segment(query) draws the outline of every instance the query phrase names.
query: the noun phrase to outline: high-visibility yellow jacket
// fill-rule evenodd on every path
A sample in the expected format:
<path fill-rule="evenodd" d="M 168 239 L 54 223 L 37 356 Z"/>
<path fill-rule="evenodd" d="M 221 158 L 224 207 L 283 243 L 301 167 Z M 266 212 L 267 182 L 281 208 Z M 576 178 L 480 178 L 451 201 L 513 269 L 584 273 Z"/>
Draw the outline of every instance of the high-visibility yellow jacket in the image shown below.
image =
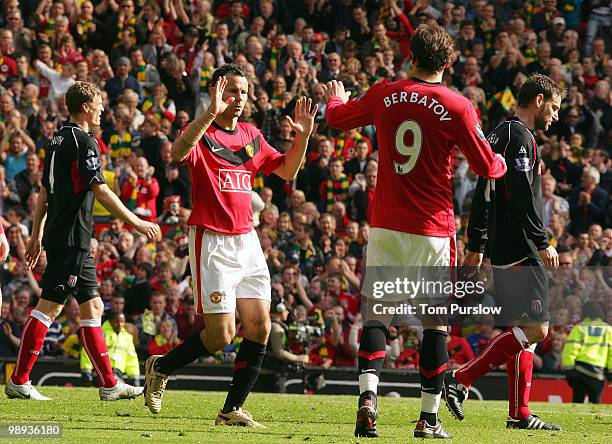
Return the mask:
<path fill-rule="evenodd" d="M 126 377 L 135 377 L 140 376 L 140 370 L 138 358 L 136 352 L 132 335 L 123 328 L 118 335 L 113 329 L 111 323 L 107 320 L 102 326 L 112 368 L 120 370 Z M 85 350 L 81 346 L 80 363 L 81 370 L 92 370 L 93 367 Z"/>
<path fill-rule="evenodd" d="M 562 365 L 565 370 L 569 370 L 573 369 L 578 372 L 599 380 L 603 380 L 607 376 L 608 380 L 612 379 L 612 327 L 600 319 L 593 319 L 587 318 L 574 326 L 569 335 L 563 349 L 562 356 Z"/>

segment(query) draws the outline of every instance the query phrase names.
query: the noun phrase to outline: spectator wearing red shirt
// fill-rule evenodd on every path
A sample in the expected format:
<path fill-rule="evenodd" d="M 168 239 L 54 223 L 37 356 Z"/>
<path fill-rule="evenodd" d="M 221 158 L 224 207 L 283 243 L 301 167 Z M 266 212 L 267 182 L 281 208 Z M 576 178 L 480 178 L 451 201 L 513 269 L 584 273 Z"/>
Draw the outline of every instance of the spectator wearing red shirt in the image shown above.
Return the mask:
<path fill-rule="evenodd" d="M 449 366 L 454 369 L 459 367 L 473 358 L 474 354 L 469 344 L 465 338 L 449 334 L 447 338 L 448 349 L 449 357 Z"/>
<path fill-rule="evenodd" d="M 325 337 L 327 345 L 328 356 L 333 362 L 333 366 L 338 367 L 352 367 L 356 365 L 356 353 L 350 345 L 349 336 L 351 330 L 351 326 L 347 321 L 345 315 L 345 310 L 340 306 L 336 306 L 326 311 L 326 328 Z"/>
<path fill-rule="evenodd" d="M 183 342 L 179 337 L 173 321 L 168 319 L 163 321 L 159 324 L 158 333 L 149 342 L 147 346 L 147 353 L 150 355 L 162 355 L 167 353 L 177 347 Z"/>
<path fill-rule="evenodd" d="M 132 211 L 141 218 L 148 221 L 155 221 L 157 216 L 156 205 L 156 199 L 160 191 L 158 181 L 152 177 L 154 173 L 154 168 L 149 166 L 147 160 L 143 157 L 139 157 L 135 162 L 135 168 L 130 177 L 124 184 L 121 194 L 121 198 Z"/>
<path fill-rule="evenodd" d="M 9 78 L 17 75 L 17 65 L 15 61 L 10 57 L 2 52 L 0 52 L 0 79 L 5 80 Z"/>
<path fill-rule="evenodd" d="M 378 167 L 377 163 L 373 162 L 366 167 L 365 176 L 365 181 L 361 176 L 355 179 L 361 188 L 353 195 L 352 206 L 353 206 L 352 211 L 353 218 L 358 221 L 366 221 L 369 225 L 372 220 L 372 214 L 374 195 L 377 182 L 377 177 Z"/>
<path fill-rule="evenodd" d="M 346 205 L 342 202 L 335 202 L 332 207 L 332 214 L 336 222 L 335 234 L 340 237 L 346 237 L 346 228 L 350 220 L 347 214 Z"/>
<path fill-rule="evenodd" d="M 342 290 L 342 276 L 338 273 L 332 273 L 327 280 L 327 294 L 337 301 L 335 305 L 337 305 L 343 308 L 343 319 L 345 316 L 351 319 L 359 312 L 360 301 L 358 296 L 352 295 L 347 293 Z"/>
<path fill-rule="evenodd" d="M 155 291 L 163 291 L 167 289 L 176 284 L 173 278 L 171 268 L 169 262 L 162 262 L 157 268 L 157 273 L 153 277 L 150 282 L 151 288 Z"/>

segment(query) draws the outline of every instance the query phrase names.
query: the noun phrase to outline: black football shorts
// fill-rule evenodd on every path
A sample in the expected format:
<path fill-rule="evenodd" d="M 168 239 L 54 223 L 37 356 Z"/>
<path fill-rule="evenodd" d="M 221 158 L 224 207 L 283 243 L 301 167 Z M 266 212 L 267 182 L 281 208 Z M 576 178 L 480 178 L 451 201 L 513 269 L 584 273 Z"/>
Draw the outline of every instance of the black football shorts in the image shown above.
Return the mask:
<path fill-rule="evenodd" d="M 548 273 L 541 260 L 533 258 L 528 258 L 509 268 L 502 268 L 494 267 L 493 272 L 496 306 L 502 308 L 496 320 L 496 325 L 531 324 L 540 324 L 550 320 L 548 290 Z"/>
<path fill-rule="evenodd" d="M 41 298 L 57 303 L 64 304 L 70 295 L 74 295 L 78 303 L 81 304 L 89 300 L 99 296 L 99 287 L 94 260 L 88 250 L 83 250 L 77 247 L 69 247 L 59 250 L 47 250 L 47 266 L 43 275 L 41 282 L 42 293 Z M 71 276 L 76 276 L 76 282 L 72 287 L 69 282 Z"/>

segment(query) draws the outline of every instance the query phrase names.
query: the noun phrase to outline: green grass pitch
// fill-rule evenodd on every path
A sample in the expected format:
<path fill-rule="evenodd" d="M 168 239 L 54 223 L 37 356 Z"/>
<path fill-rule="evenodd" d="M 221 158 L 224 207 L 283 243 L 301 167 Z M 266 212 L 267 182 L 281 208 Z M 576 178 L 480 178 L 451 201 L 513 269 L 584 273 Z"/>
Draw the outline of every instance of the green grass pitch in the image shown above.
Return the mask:
<path fill-rule="evenodd" d="M 6 399 L 0 386 L 0 424 L 38 422 L 63 424 L 64 436 L 52 442 L 121 444 L 166 442 L 171 443 L 185 443 L 202 442 L 219 444 L 238 443 L 314 442 L 319 443 L 396 443 L 416 440 L 412 436 L 420 400 L 412 398 L 380 398 L 379 403 L 379 430 L 382 438 L 375 440 L 353 438 L 356 398 L 352 396 L 329 396 L 279 395 L 252 393 L 245 406 L 267 429 L 251 429 L 214 426 L 214 419 L 226 395 L 216 392 L 166 391 L 162 412 L 154 417 L 146 408 L 142 397 L 130 401 L 100 402 L 96 389 L 43 387 L 40 392 L 54 399 L 49 402 L 41 402 Z M 454 420 L 443 404 L 441 408 L 441 419 L 456 443 L 535 443 L 544 442 L 567 443 L 612 443 L 612 409 L 610 405 L 533 404 L 531 409 L 545 420 L 554 421 L 562 426 L 563 432 L 505 430 L 507 403 L 502 401 L 467 401 L 466 406 L 466 420 L 462 422 Z M 39 439 L 30 440 L 18 439 L 9 442 L 43 442 Z M 9 440 L 0 437 L 0 444 Z"/>

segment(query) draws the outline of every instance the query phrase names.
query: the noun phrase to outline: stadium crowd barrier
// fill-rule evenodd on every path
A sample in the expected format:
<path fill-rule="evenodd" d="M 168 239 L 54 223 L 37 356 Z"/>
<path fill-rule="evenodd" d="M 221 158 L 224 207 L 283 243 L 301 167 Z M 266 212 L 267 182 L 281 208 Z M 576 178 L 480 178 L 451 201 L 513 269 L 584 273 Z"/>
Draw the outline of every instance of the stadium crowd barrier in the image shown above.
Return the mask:
<path fill-rule="evenodd" d="M 196 363 L 183 368 L 180 372 L 170 377 L 168 388 L 173 389 L 211 391 L 227 391 L 232 378 L 232 366 L 202 364 Z M 84 386 L 78 363 L 42 357 L 38 360 L 31 374 L 32 384 L 39 386 L 43 385 L 64 386 Z M 320 373 L 325 377 L 326 385 L 316 393 L 323 394 L 342 394 L 353 395 L 358 392 L 358 373 L 356 368 L 333 368 L 327 369 L 308 367 L 305 374 Z M 561 375 L 536 375 L 533 380 L 531 391 L 531 401 L 558 403 L 571 402 L 572 391 Z M 383 369 L 379 386 L 379 394 L 384 395 L 394 391 L 404 397 L 420 397 L 419 376 L 417 370 L 401 370 Z M 507 400 L 507 378 L 505 373 L 493 372 L 477 381 L 471 388 L 470 398 L 482 400 Z M 289 372 L 286 387 L 288 393 L 303 393 L 303 374 Z M 0 358 L 0 379 L 6 380 L 12 373 L 15 363 L 14 359 Z M 612 404 L 612 388 L 606 386 L 601 402 L 607 404 Z"/>

